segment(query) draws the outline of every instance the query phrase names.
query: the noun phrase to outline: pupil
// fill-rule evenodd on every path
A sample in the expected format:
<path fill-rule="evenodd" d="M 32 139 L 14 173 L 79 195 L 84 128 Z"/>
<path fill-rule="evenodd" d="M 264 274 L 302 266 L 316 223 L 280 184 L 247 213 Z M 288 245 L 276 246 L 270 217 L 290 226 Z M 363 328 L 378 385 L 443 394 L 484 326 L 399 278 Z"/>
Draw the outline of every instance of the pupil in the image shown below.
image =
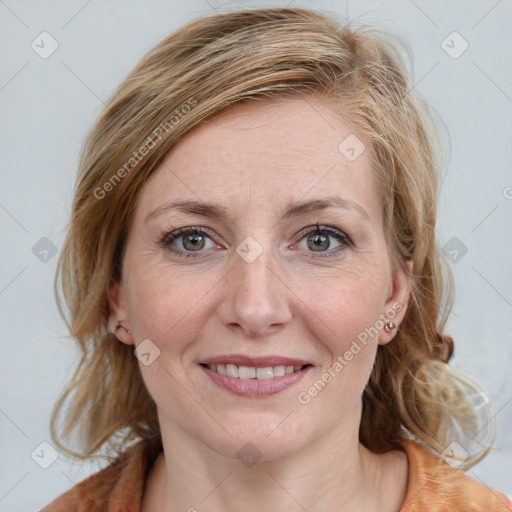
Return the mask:
<path fill-rule="evenodd" d="M 308 239 L 308 245 L 310 249 L 317 250 L 318 248 L 322 249 L 326 249 L 329 248 L 330 243 L 328 237 L 324 235 L 317 234 L 315 235 L 314 235 Z"/>
<path fill-rule="evenodd" d="M 197 250 L 203 248 L 204 246 L 204 239 L 202 236 L 198 235 L 189 235 L 184 238 L 183 243 L 185 249 Z"/>

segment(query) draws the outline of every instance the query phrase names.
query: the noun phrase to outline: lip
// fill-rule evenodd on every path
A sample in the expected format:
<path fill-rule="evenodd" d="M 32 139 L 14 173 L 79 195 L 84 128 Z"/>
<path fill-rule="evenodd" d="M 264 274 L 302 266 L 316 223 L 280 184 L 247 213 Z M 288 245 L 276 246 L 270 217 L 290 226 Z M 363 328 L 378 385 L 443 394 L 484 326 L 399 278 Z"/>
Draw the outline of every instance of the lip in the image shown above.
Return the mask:
<path fill-rule="evenodd" d="M 281 356 L 254 356 L 254 357 L 243 355 L 233 354 L 229 355 L 217 356 L 200 361 L 200 364 L 204 365 L 209 364 L 234 364 L 238 366 L 261 367 L 278 366 L 282 365 L 287 366 L 300 366 L 309 365 L 313 366 L 313 364 L 309 361 Z"/>
<path fill-rule="evenodd" d="M 297 383 L 304 378 L 306 374 L 313 366 L 308 366 L 293 373 L 278 377 L 273 377 L 269 379 L 244 379 L 232 377 L 214 372 L 205 366 L 199 365 L 199 367 L 208 378 L 216 385 L 236 395 L 251 397 L 259 397 L 272 395 L 281 392 Z M 257 361 L 262 361 L 259 357 Z M 289 361 L 295 361 L 290 358 Z M 211 365 L 216 363 L 207 363 Z M 266 366 L 275 366 L 269 364 Z M 282 357 L 279 361 L 283 361 Z M 230 364 L 238 364 L 233 362 Z"/>

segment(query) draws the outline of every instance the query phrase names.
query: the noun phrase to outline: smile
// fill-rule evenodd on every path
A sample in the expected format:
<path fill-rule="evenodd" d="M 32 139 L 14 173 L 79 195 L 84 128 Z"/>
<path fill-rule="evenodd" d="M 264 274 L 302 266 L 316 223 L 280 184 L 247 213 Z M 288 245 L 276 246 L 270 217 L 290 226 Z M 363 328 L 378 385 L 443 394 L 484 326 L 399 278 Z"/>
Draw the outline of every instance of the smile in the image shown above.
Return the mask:
<path fill-rule="evenodd" d="M 314 366 L 307 361 L 278 356 L 256 357 L 250 357 L 242 355 L 224 355 L 201 361 L 199 366 L 209 381 L 217 387 L 239 396 L 256 397 L 262 397 L 278 393 L 297 384 Z"/>
<path fill-rule="evenodd" d="M 229 364 L 207 364 L 206 367 L 213 372 L 233 378 L 248 379 L 255 379 L 264 380 L 291 374 L 299 371 L 310 365 L 283 365 L 258 367 Z"/>

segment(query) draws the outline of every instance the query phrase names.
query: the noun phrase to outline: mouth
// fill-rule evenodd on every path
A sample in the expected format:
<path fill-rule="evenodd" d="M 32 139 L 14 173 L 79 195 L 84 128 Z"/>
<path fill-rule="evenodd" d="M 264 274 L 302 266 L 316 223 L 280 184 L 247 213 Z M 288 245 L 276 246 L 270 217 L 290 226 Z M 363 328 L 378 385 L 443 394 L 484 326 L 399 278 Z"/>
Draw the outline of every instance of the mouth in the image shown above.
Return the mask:
<path fill-rule="evenodd" d="M 252 358 L 244 356 L 221 356 L 198 363 L 205 375 L 218 387 L 237 395 L 257 397 L 274 394 L 284 390 L 301 380 L 313 365 L 306 361 L 281 357 L 264 357 Z"/>
<path fill-rule="evenodd" d="M 276 377 L 281 377 L 295 373 L 311 366 L 310 364 L 300 365 L 287 365 L 265 366 L 252 366 L 238 365 L 230 363 L 226 364 L 204 364 L 203 362 L 202 366 L 217 374 L 224 375 L 231 378 L 264 380 Z"/>

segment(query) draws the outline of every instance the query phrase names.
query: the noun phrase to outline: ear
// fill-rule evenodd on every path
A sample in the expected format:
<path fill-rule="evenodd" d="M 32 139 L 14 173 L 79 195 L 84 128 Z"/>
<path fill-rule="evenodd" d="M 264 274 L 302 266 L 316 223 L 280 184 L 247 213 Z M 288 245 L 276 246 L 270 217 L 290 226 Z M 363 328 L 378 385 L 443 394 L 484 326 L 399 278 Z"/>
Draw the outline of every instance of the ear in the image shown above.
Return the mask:
<path fill-rule="evenodd" d="M 393 273 L 392 288 L 389 296 L 384 306 L 382 317 L 384 324 L 391 322 L 395 325 L 388 332 L 384 328 L 379 332 L 378 341 L 378 345 L 385 345 L 391 341 L 396 335 L 398 328 L 406 314 L 411 291 L 413 266 L 412 261 L 408 260 L 404 265 L 399 268 Z"/>
<path fill-rule="evenodd" d="M 134 345 L 134 340 L 132 333 L 130 318 L 126 304 L 122 282 L 121 279 L 109 287 L 109 303 L 110 307 L 109 328 L 110 332 L 114 334 L 118 340 L 128 345 Z"/>

